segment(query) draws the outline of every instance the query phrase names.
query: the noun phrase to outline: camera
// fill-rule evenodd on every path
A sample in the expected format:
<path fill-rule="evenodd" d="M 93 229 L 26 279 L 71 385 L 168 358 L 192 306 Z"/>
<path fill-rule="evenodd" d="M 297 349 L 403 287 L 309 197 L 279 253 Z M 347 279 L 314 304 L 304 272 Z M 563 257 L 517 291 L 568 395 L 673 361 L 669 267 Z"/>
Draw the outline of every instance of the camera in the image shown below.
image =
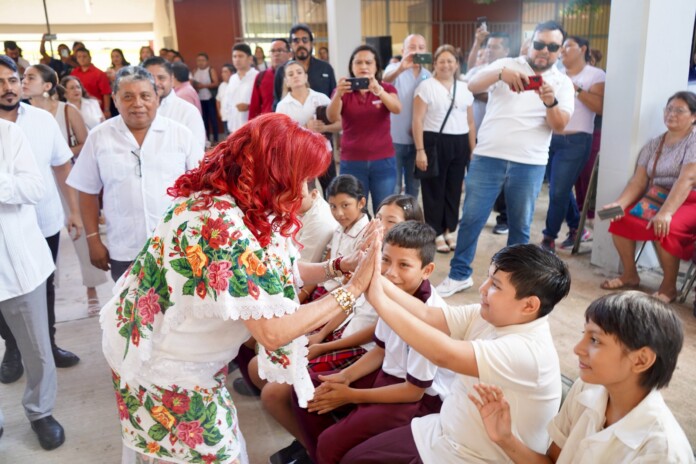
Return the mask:
<path fill-rule="evenodd" d="M 417 53 L 413 55 L 413 63 L 416 64 L 432 64 L 432 54 L 428 53 Z"/>
<path fill-rule="evenodd" d="M 351 90 L 355 90 L 368 89 L 370 81 L 368 78 L 348 78 L 345 80 L 351 84 Z"/>

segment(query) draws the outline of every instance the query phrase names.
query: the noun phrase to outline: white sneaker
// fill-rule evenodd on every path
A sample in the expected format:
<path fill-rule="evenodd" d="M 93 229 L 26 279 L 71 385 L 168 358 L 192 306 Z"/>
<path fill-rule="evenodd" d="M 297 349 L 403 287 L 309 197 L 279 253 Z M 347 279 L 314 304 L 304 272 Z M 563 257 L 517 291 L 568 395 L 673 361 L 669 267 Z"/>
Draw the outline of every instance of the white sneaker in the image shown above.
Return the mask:
<path fill-rule="evenodd" d="M 441 297 L 446 298 L 456 293 L 467 289 L 472 287 L 474 282 L 472 278 L 470 277 L 464 280 L 455 280 L 447 277 L 435 288 Z"/>

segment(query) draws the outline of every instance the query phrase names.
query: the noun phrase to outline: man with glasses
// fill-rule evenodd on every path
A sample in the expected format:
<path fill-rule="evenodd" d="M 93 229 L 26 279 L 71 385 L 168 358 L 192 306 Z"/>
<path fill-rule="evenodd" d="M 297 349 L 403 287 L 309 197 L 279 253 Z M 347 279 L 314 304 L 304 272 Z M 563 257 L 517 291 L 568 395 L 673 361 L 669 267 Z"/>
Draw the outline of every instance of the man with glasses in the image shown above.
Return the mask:
<path fill-rule="evenodd" d="M 294 60 L 302 64 L 308 76 L 309 87 L 313 90 L 325 94 L 330 98 L 333 91 L 336 86 L 336 81 L 334 71 L 330 64 L 326 62 L 313 57 L 313 46 L 314 40 L 313 33 L 307 24 L 296 24 L 291 28 L 289 37 L 292 50 L 294 56 Z M 274 87 L 274 108 L 282 98 L 283 92 L 284 71 L 280 68 L 276 71 Z"/>
<path fill-rule="evenodd" d="M 566 34 L 558 23 L 551 21 L 536 25 L 532 45 L 525 56 L 498 59 L 475 75 L 469 83 L 469 89 L 474 94 L 487 91 L 489 95 L 486 114 L 480 129 L 476 146 L 465 181 L 467 188 L 458 233 L 456 251 L 451 261 L 449 276 L 436 288 L 444 298 L 473 286 L 472 267 L 479 235 L 487 220 L 498 194 L 503 190 L 506 198 L 509 232 L 507 245 L 528 243 L 535 202 L 541 187 L 545 171 L 552 132 L 562 132 L 569 121 L 574 109 L 574 88 L 571 80 L 555 66 Z M 525 87 L 540 77 L 543 81 L 535 90 L 525 90 Z"/>
<path fill-rule="evenodd" d="M 280 38 L 272 40 L 270 53 L 271 55 L 270 68 L 260 72 L 256 77 L 252 92 L 249 110 L 249 120 L 261 114 L 268 113 L 273 111 L 274 91 L 274 81 L 277 68 L 283 69 L 284 64 L 290 59 L 290 49 L 288 40 Z"/>
<path fill-rule="evenodd" d="M 203 155 L 203 149 L 186 126 L 158 114 L 159 99 L 154 78 L 147 70 L 136 65 L 120 69 L 114 83 L 114 100 L 120 115 L 101 124 L 91 131 L 69 178 L 67 183 L 80 191 L 80 206 L 92 264 L 98 268 L 111 271 L 112 278 L 116 280 L 125 272 L 172 201 L 166 191 L 181 174 L 197 166 Z M 102 189 L 108 250 L 101 239 L 98 228 L 99 206 L 99 193 Z"/>

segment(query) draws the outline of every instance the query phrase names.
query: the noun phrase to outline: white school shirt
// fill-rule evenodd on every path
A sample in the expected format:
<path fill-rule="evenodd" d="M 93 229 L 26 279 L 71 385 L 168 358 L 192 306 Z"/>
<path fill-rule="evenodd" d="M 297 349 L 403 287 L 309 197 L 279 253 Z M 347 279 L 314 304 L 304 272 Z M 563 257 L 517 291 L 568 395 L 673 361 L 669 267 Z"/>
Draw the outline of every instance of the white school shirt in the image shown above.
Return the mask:
<path fill-rule="evenodd" d="M 341 323 L 341 324 L 336 330 L 345 327 L 341 335 L 342 340 L 372 325 L 377 321 L 378 317 L 377 313 L 373 306 L 367 301 L 364 295 L 362 295 L 356 299 L 353 311 L 349 317 Z M 360 346 L 367 351 L 372 350 L 375 346 L 374 340 L 361 345 Z"/>
<path fill-rule="evenodd" d="M 309 94 L 303 105 L 289 93 L 278 103 L 275 112 L 285 114 L 303 126 L 305 126 L 309 120 L 314 119 L 316 112 L 316 107 L 329 104 L 331 100 L 325 94 L 309 89 Z"/>
<path fill-rule="evenodd" d="M 525 91 L 518 93 L 512 91 L 507 83 L 498 81 L 488 89 L 489 97 L 484 118 L 477 136 L 476 155 L 483 156 L 531 165 L 547 165 L 548 153 L 552 131 L 546 120 L 547 109 L 535 91 Z M 569 77 L 553 66 L 542 74 L 543 81 L 552 86 L 560 109 L 572 116 L 574 108 L 574 88 Z M 531 76 L 534 72 L 523 56 L 515 58 L 501 58 L 487 66 L 484 71 L 506 68 Z"/>
<path fill-rule="evenodd" d="M 65 217 L 57 184 L 52 167 L 61 166 L 72 160 L 73 154 L 62 134 L 57 122 L 51 113 L 45 110 L 33 107 L 24 103 L 20 103 L 16 124 L 21 128 L 28 140 L 37 165 L 43 177 L 46 188 L 46 193 L 36 206 L 36 212 L 40 229 L 44 237 L 50 237 L 58 233 L 64 225 Z"/>
<path fill-rule="evenodd" d="M 188 128 L 192 133 L 195 142 L 199 143 L 202 150 L 205 150 L 206 141 L 207 141 L 205 128 L 200 111 L 192 104 L 181 98 L 172 90 L 167 97 L 161 100 L 158 110 L 158 114 L 173 120 Z"/>
<path fill-rule="evenodd" d="M 231 134 L 248 121 L 248 111 L 241 112 L 237 110 L 236 105 L 240 103 L 250 104 L 251 96 L 256 76 L 258 72 L 254 67 L 245 74 L 244 78 L 240 79 L 239 74 L 235 73 L 230 79 L 227 87 L 225 91 L 226 95 L 223 101 L 225 108 L 228 129 Z"/>
<path fill-rule="evenodd" d="M 340 225 L 334 230 L 329 250 L 331 253 L 331 260 L 341 256 L 345 256 L 351 254 L 354 250 L 356 245 L 362 237 L 366 228 L 370 221 L 367 214 L 362 214 L 361 218 L 357 220 L 355 224 L 346 232 Z M 318 285 L 323 286 L 329 292 L 340 286 L 342 282 L 343 277 L 339 277 L 328 280 Z"/>
<path fill-rule="evenodd" d="M 440 413 L 414 419 L 410 425 L 419 454 L 425 464 L 485 463 L 505 463 L 512 462 L 501 449 L 489 439 L 477 408 L 467 397 L 467 393 L 474 392 L 473 385 L 480 383 L 494 384 L 501 387 L 510 406 L 512 419 L 512 432 L 537 453 L 545 454 L 550 440 L 545 428 L 558 411 L 561 398 L 561 376 L 558 356 L 552 339 L 547 316 L 526 324 L 498 327 L 493 326 L 481 317 L 479 304 L 457 307 L 442 307 L 452 338 L 459 340 L 470 340 L 473 346 L 479 371 L 479 378 L 457 374 L 451 386 L 451 393 L 444 401 Z"/>
<path fill-rule="evenodd" d="M 140 148 L 121 116 L 110 119 L 91 131 L 68 179 L 68 184 L 80 191 L 90 194 L 98 194 L 103 186 L 104 192 L 103 199 L 110 258 L 119 261 L 132 261 L 140 250 L 173 199 L 166 194 L 167 190 L 181 174 L 197 166 L 203 155 L 202 147 L 194 141 L 190 130 L 173 120 L 157 115 L 151 125 Z M 140 159 L 135 155 L 139 149 Z"/>
<path fill-rule="evenodd" d="M 439 133 L 441 127 L 452 101 L 452 93 L 454 86 L 448 91 L 444 85 L 434 77 L 421 82 L 415 90 L 415 95 L 428 105 L 423 122 L 423 131 Z M 461 135 L 469 133 L 468 114 L 468 107 L 472 105 L 474 101 L 473 95 L 468 89 L 467 84 L 457 80 L 456 87 L 455 103 L 444 127 L 443 134 Z"/>
<path fill-rule="evenodd" d="M 329 243 L 333 236 L 334 231 L 339 225 L 333 216 L 329 205 L 319 194 L 313 204 L 305 214 L 299 217 L 302 225 L 296 236 L 297 242 L 301 244 L 300 261 L 310 263 L 320 262 Z"/>
<path fill-rule="evenodd" d="M 578 379 L 571 389 L 559 413 L 547 427 L 551 438 L 561 449 L 557 464 L 585 464 L 606 463 L 619 464 L 628 463 L 655 464 L 668 463 L 673 464 L 694 463 L 693 451 L 684 432 L 665 403 L 661 394 L 656 390 L 651 391 L 638 405 L 619 421 L 604 429 L 608 392 L 603 386 L 587 384 Z"/>
<path fill-rule="evenodd" d="M 39 228 L 34 206 L 39 202 L 45 193 L 47 186 L 32 154 L 29 143 L 22 130 L 14 124 L 0 119 L 0 263 L 0 302 L 31 292 L 47 279 L 55 268 L 50 250 Z"/>
<path fill-rule="evenodd" d="M 228 82 L 223 81 L 219 84 L 218 88 L 218 92 L 215 98 L 220 104 L 220 117 L 223 122 L 227 122 L 227 117 L 225 111 L 225 103 L 224 103 L 226 95 L 226 90 L 228 86 Z"/>
<path fill-rule="evenodd" d="M 425 393 L 432 396 L 439 396 L 443 401 L 450 393 L 450 387 L 455 375 L 452 371 L 437 366 L 412 348 L 390 328 L 388 324 L 379 317 L 375 331 L 375 342 L 386 351 L 382 365 L 382 370 L 386 373 L 406 380 L 414 385 L 425 389 Z M 430 287 L 432 293 L 425 303 L 432 307 L 443 307 L 447 305 L 432 286 Z"/>
<path fill-rule="evenodd" d="M 594 121 L 596 114 L 592 111 L 576 97 L 575 100 L 575 109 L 571 118 L 565 129 L 566 132 L 581 132 L 593 134 L 594 130 Z M 606 81 L 606 75 L 604 71 L 588 64 L 577 75 L 570 77 L 573 84 L 581 88 L 585 91 L 589 91 L 592 86 Z"/>

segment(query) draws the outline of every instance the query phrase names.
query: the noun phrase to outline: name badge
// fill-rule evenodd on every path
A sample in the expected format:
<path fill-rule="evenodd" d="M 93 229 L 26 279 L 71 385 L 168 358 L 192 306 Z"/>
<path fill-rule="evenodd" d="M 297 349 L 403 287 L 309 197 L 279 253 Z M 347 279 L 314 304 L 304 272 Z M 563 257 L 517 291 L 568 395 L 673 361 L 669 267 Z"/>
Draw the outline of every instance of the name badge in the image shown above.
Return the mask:
<path fill-rule="evenodd" d="M 323 72 L 322 77 L 327 78 L 329 77 L 329 75 L 325 73 L 324 74 Z"/>

